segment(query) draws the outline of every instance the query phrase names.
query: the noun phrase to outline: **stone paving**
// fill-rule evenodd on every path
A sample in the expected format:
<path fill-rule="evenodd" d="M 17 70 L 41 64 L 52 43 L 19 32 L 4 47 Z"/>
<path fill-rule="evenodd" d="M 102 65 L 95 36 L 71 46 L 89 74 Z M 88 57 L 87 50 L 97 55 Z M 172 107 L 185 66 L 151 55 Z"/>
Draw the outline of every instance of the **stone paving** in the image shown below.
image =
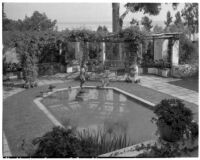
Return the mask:
<path fill-rule="evenodd" d="M 168 82 L 175 81 L 179 80 L 180 79 L 172 78 L 165 78 L 154 76 L 147 75 L 149 76 L 144 75 L 146 76 L 141 76 L 141 81 L 140 85 L 146 87 L 153 89 L 160 92 L 168 94 L 172 96 L 189 102 L 198 105 L 198 92 L 181 87 L 174 85 L 168 83 Z"/>

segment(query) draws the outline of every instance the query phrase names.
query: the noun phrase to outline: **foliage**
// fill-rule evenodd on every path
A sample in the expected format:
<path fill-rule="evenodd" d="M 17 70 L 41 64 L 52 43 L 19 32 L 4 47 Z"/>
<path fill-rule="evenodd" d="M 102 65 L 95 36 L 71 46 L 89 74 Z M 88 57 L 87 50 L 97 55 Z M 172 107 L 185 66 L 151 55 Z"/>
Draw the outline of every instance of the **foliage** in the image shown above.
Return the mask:
<path fill-rule="evenodd" d="M 19 42 L 15 44 L 17 49 L 17 53 L 19 53 L 21 61 L 21 63 L 24 79 L 26 82 L 27 83 L 31 83 L 35 81 L 37 77 L 37 68 L 36 64 L 37 60 L 36 55 L 38 54 L 37 45 L 36 41 L 34 37 L 31 37 L 29 33 L 23 33 L 25 34 L 20 34 L 20 37 L 16 37 L 17 39 L 19 38 L 20 40 Z M 15 42 L 15 39 L 14 40 Z"/>
<path fill-rule="evenodd" d="M 76 127 L 72 128 L 72 130 L 69 126 L 65 126 L 69 129 L 66 129 L 58 127 L 54 127 L 52 131 L 48 132 L 44 135 L 41 137 L 35 138 L 32 142 L 32 144 L 37 147 L 32 147 L 31 151 L 34 150 L 30 156 L 31 157 L 44 157 L 50 158 L 83 157 L 96 157 L 102 154 L 131 145 L 130 141 L 125 133 L 123 134 L 118 135 L 110 134 L 104 130 L 100 129 L 96 131 L 88 129 L 82 131 L 78 131 Z M 69 125 L 68 121 L 66 125 Z"/>
<path fill-rule="evenodd" d="M 185 147 L 181 147 L 178 143 L 170 143 L 162 142 L 162 140 L 159 140 L 160 144 L 155 143 L 155 144 L 151 146 L 152 145 L 145 146 L 143 145 L 137 149 L 139 150 L 143 150 L 143 153 L 140 154 L 135 157 L 137 158 L 158 158 L 177 157 L 181 157 L 192 156 L 189 154 L 193 151 L 198 149 L 197 147 L 189 148 Z"/>
<path fill-rule="evenodd" d="M 145 34 L 141 32 L 138 28 L 134 27 L 129 27 L 131 28 L 127 28 L 123 30 L 120 34 L 120 36 L 124 38 L 125 43 L 124 44 L 124 48 L 126 55 L 126 56 L 129 66 L 133 64 L 132 63 L 137 61 L 139 57 L 138 53 L 140 44 L 145 42 L 144 41 Z"/>
<path fill-rule="evenodd" d="M 190 36 L 190 32 L 187 27 L 186 29 L 182 23 L 180 23 L 176 25 L 174 24 L 171 25 L 167 28 L 166 28 L 164 32 L 169 33 L 177 32 L 181 32 L 182 33 L 179 38 L 180 38 L 180 52 L 179 50 L 180 56 L 179 63 L 182 64 L 187 63 L 191 64 L 192 63 L 197 63 L 198 55 L 198 45 L 192 42 L 188 36 L 189 34 Z"/>
<path fill-rule="evenodd" d="M 153 32 L 156 33 L 163 33 L 163 29 L 164 30 L 161 26 L 155 25 L 153 29 Z"/>
<path fill-rule="evenodd" d="M 175 25 L 178 25 L 182 24 L 182 21 L 180 12 L 179 11 L 175 14 L 175 18 L 176 18 L 174 22 Z"/>
<path fill-rule="evenodd" d="M 166 27 L 170 26 L 170 25 L 172 21 L 172 17 L 170 11 L 168 11 L 167 14 L 167 18 L 165 22 L 164 22 L 166 26 Z"/>
<path fill-rule="evenodd" d="M 181 100 L 177 99 L 165 99 L 155 106 L 154 111 L 157 117 L 155 119 L 155 117 L 151 120 L 155 121 L 158 127 L 159 130 L 161 126 L 162 127 L 166 126 L 170 127 L 172 129 L 172 133 L 171 138 L 175 140 L 183 139 L 184 134 L 185 135 L 188 136 L 189 132 L 188 130 L 190 127 L 193 119 L 193 115 L 191 110 L 185 107 L 185 105 Z"/>
<path fill-rule="evenodd" d="M 83 131 L 78 133 L 78 136 L 80 140 L 80 144 L 82 148 L 80 155 L 80 157 L 96 157 L 102 154 L 109 152 L 126 147 L 131 145 L 130 141 L 128 139 L 126 134 L 114 135 L 116 134 L 110 134 L 100 129 L 98 131 L 86 130 Z"/>
<path fill-rule="evenodd" d="M 139 21 L 138 21 L 135 19 L 133 17 L 130 23 L 131 25 L 135 25 L 138 26 L 139 25 Z"/>
<path fill-rule="evenodd" d="M 113 24 L 114 24 L 113 28 L 113 32 L 118 32 L 122 30 L 123 25 L 123 21 L 126 16 L 129 12 L 135 13 L 136 12 L 143 12 L 145 14 L 155 15 L 159 14 L 160 10 L 160 8 L 161 4 L 159 3 L 126 3 L 125 6 L 126 9 L 124 13 L 120 16 L 119 15 L 119 8 L 120 4 L 118 3 L 112 3 L 113 13 Z"/>
<path fill-rule="evenodd" d="M 101 32 L 108 33 L 108 30 L 106 26 L 100 26 L 97 28 L 97 32 Z"/>
<path fill-rule="evenodd" d="M 125 5 L 126 9 L 127 9 L 134 13 L 137 12 L 143 12 L 145 14 L 155 15 L 159 14 L 160 10 L 159 7 L 162 5 L 159 3 L 128 3 Z"/>
<path fill-rule="evenodd" d="M 198 3 L 186 3 L 184 9 L 182 11 L 182 15 L 185 21 L 185 25 L 188 27 L 191 32 L 191 33 L 195 33 L 198 32 L 198 24 L 199 26 L 198 19 L 199 19 L 198 16 Z"/>
<path fill-rule="evenodd" d="M 143 17 L 142 18 L 141 23 L 144 27 L 145 30 L 150 32 L 151 28 L 153 27 L 152 24 L 152 20 L 149 19 L 149 17 L 145 16 Z"/>
<path fill-rule="evenodd" d="M 193 64 L 189 65 L 191 64 L 184 64 L 186 65 L 181 65 L 173 67 L 173 76 L 179 78 L 183 78 L 190 77 L 198 75 L 198 65 Z"/>
<path fill-rule="evenodd" d="M 182 64 L 186 63 L 190 64 L 194 63 L 192 64 L 199 62 L 197 61 L 198 57 L 198 46 L 193 43 L 192 42 L 192 41 L 187 38 L 189 37 L 186 37 L 183 33 L 180 38 L 180 58 L 179 62 Z"/>
<path fill-rule="evenodd" d="M 79 142 L 79 140 L 75 135 L 70 129 L 68 130 L 58 127 L 54 127 L 52 131 L 46 133 L 46 134 L 39 138 L 34 139 L 33 142 L 34 145 L 38 145 L 38 146 L 34 153 L 31 157 L 40 157 L 55 158 L 74 157 L 78 157 L 78 152 L 80 147 Z"/>
<path fill-rule="evenodd" d="M 52 21 L 49 19 L 48 18 L 45 13 L 42 14 L 37 11 L 35 11 L 30 18 L 26 16 L 24 20 L 19 20 L 17 21 L 9 19 L 5 17 L 3 20 L 3 31 L 10 31 L 8 30 L 17 31 L 40 31 L 51 30 L 51 32 L 54 28 L 56 23 L 56 20 Z"/>

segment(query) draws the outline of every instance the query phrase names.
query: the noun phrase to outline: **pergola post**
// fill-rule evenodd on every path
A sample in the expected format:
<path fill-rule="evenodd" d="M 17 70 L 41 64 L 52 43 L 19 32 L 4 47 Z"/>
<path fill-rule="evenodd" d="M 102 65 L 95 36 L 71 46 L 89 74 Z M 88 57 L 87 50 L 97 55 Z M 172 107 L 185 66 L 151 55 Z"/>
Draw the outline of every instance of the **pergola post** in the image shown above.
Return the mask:
<path fill-rule="evenodd" d="M 77 59 L 77 61 L 80 57 L 80 43 L 81 42 L 77 41 L 75 43 L 75 59 Z"/>
<path fill-rule="evenodd" d="M 168 53 L 169 47 L 168 49 L 169 43 L 169 39 L 165 39 L 163 40 L 162 49 L 162 53 L 161 51 L 162 55 L 161 56 L 163 60 L 167 61 L 167 57 L 169 56 Z"/>
<path fill-rule="evenodd" d="M 103 64 L 104 64 L 104 63 L 106 59 L 106 47 L 105 42 L 101 42 L 101 60 Z"/>
<path fill-rule="evenodd" d="M 179 39 L 175 39 L 173 42 L 172 48 L 171 61 L 172 66 L 176 66 L 179 65 Z"/>
<path fill-rule="evenodd" d="M 123 57 L 122 52 L 122 43 L 120 41 L 119 46 L 119 60 L 122 60 Z"/>

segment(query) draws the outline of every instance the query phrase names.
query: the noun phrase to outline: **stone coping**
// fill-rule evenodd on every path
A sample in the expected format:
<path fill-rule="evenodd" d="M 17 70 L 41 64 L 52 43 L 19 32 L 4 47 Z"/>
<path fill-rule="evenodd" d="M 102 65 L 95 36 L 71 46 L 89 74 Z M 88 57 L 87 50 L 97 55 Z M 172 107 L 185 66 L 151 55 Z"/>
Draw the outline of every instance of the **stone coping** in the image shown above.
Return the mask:
<path fill-rule="evenodd" d="M 179 141 L 174 143 L 172 142 L 167 142 L 158 138 L 159 139 L 151 140 L 140 143 L 124 148 L 107 153 L 103 154 L 99 156 L 100 158 L 105 157 L 136 157 L 141 154 L 145 152 L 148 153 L 150 151 L 150 147 L 154 146 L 156 144 L 158 148 L 159 148 L 165 144 L 173 145 L 174 144 L 179 145 L 177 146 L 181 149 L 187 148 L 188 149 L 197 149 L 198 147 L 198 138 L 194 139 L 194 141 L 190 140 L 191 139 L 186 139 L 183 141 Z M 144 147 L 148 147 L 146 148 Z M 182 154 L 184 154 L 183 152 Z M 149 150 L 148 148 L 149 147 Z"/>
<path fill-rule="evenodd" d="M 123 154 L 127 154 L 131 152 L 131 157 L 134 157 L 144 152 L 144 150 L 140 149 L 142 150 L 138 150 L 137 148 L 143 145 L 145 146 L 150 145 L 152 146 L 153 145 L 158 141 L 155 140 L 151 140 L 147 141 L 140 143 L 124 148 L 117 150 L 107 153 L 101 155 L 98 157 L 123 157 L 127 156 Z"/>

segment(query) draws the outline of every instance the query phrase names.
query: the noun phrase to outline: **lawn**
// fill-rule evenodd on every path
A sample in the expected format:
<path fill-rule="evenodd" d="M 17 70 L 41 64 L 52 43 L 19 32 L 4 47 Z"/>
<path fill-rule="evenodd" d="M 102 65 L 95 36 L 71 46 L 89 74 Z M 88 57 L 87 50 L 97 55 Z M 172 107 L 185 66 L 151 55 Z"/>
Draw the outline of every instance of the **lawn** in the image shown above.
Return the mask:
<path fill-rule="evenodd" d="M 199 81 L 198 77 L 192 77 L 190 78 L 184 79 L 176 81 L 170 82 L 169 83 L 171 84 L 185 88 L 198 92 L 198 79 Z"/>

